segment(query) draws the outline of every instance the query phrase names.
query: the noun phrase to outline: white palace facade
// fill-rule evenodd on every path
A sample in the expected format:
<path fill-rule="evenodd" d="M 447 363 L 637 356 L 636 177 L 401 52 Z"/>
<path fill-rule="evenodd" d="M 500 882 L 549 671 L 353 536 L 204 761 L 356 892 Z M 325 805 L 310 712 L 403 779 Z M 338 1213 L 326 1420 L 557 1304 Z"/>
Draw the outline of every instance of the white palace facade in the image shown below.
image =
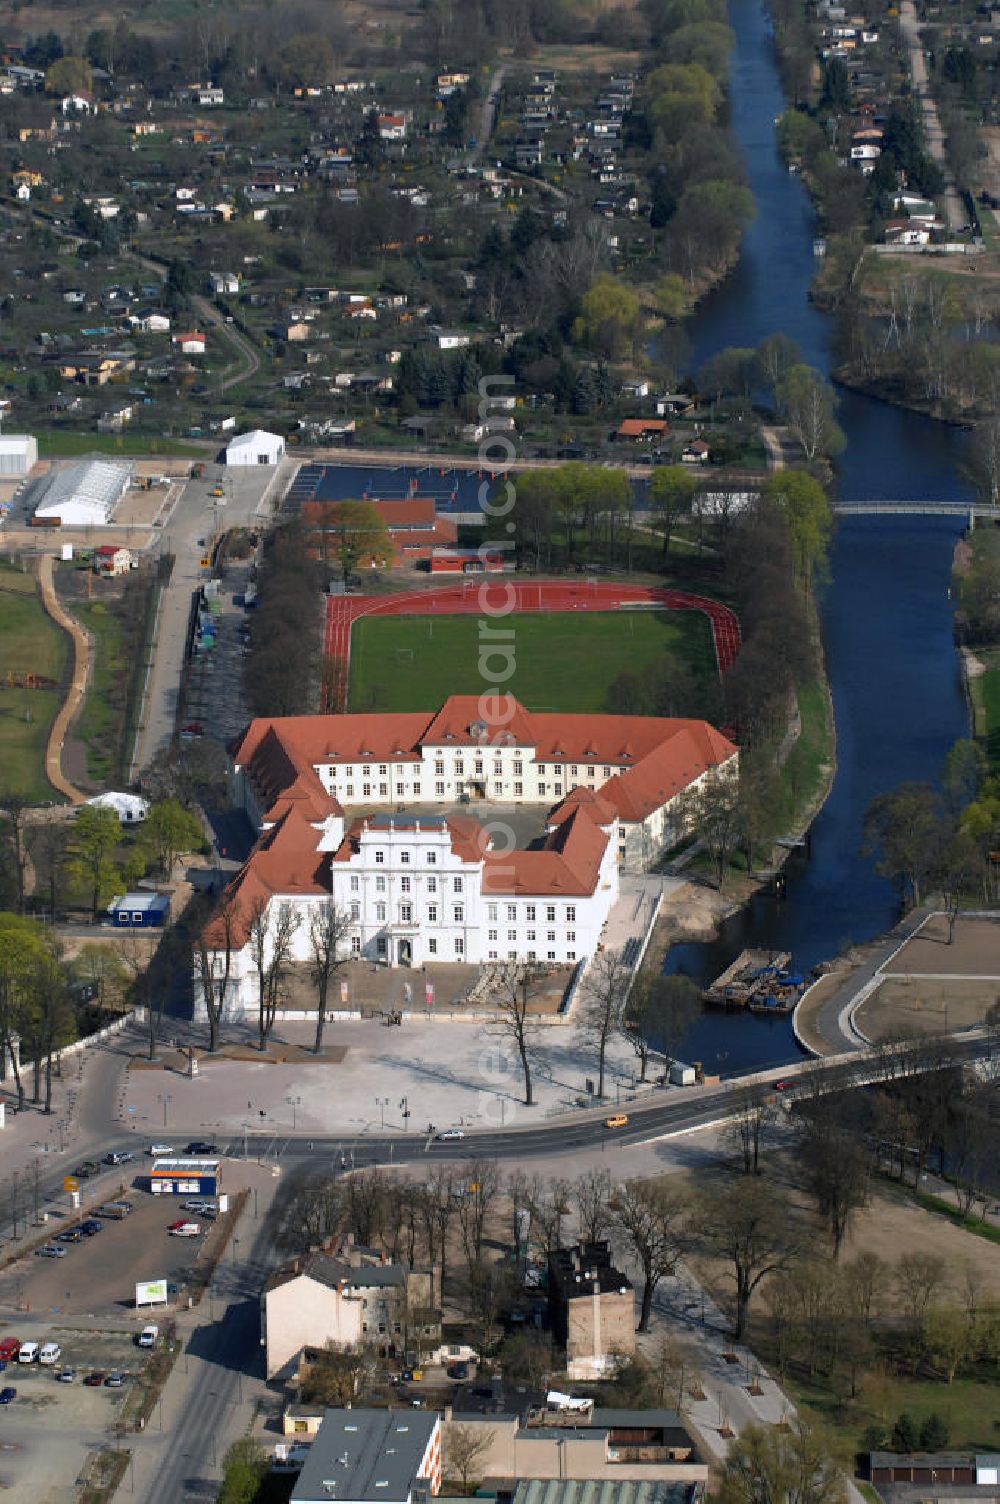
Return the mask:
<path fill-rule="evenodd" d="M 258 841 L 227 894 L 205 937 L 214 974 L 228 973 L 227 1015 L 244 1016 L 257 1012 L 259 948 L 250 933 L 272 933 L 279 912 L 291 918 L 291 960 L 305 963 L 311 954 L 310 915 L 332 903 L 344 927 L 344 950 L 386 966 L 419 967 L 432 961 L 474 964 L 511 960 L 571 964 L 593 953 L 618 892 L 619 870 L 644 870 L 685 833 L 690 794 L 711 779 L 735 777 L 739 758 L 734 745 L 705 721 L 608 715 L 531 713 L 510 697 L 452 696 L 437 713 L 319 715 L 254 720 L 232 750 L 231 796 L 259 832 Z M 503 806 L 536 806 L 539 813 L 538 838 L 514 849 L 503 820 Z M 464 810 L 473 800 L 489 812 L 480 820 Z"/>

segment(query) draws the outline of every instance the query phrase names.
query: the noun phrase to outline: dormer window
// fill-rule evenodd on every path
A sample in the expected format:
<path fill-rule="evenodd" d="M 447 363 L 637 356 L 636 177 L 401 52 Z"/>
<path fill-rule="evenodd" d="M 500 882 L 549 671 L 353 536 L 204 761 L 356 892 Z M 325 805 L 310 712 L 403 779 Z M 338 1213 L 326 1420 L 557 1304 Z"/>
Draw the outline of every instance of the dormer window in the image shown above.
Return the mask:
<path fill-rule="evenodd" d="M 469 728 L 469 733 L 474 737 L 482 737 L 487 734 L 488 728 L 485 722 L 478 720 L 472 723 Z"/>

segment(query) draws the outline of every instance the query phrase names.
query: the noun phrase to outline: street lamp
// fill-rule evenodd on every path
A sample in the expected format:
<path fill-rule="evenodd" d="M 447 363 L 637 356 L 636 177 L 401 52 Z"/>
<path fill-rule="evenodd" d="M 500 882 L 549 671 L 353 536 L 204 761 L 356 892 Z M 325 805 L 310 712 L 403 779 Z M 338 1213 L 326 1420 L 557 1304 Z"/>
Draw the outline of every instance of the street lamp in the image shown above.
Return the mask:
<path fill-rule="evenodd" d="M 301 1096 L 294 1097 L 290 1096 L 284 1100 L 292 1107 L 293 1127 L 293 1132 L 296 1132 L 297 1123 L 297 1119 L 296 1115 L 298 1106 L 301 1105 Z"/>
<path fill-rule="evenodd" d="M 161 1094 L 157 1093 L 157 1101 L 162 1104 L 163 1110 L 163 1125 L 166 1130 L 168 1123 L 168 1105 L 173 1099 L 171 1094 L 167 1093 Z"/>
<path fill-rule="evenodd" d="M 382 1131 L 384 1131 L 385 1123 L 385 1107 L 390 1104 L 390 1099 L 386 1097 L 376 1097 L 376 1103 L 380 1108 L 381 1121 L 380 1126 Z"/>

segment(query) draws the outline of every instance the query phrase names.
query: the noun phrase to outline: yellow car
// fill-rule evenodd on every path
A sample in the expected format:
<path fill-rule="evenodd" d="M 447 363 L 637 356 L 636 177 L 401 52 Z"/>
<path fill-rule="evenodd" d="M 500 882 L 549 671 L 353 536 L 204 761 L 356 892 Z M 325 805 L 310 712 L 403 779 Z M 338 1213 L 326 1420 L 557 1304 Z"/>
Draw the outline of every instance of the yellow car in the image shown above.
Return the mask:
<path fill-rule="evenodd" d="M 626 1127 L 629 1121 L 628 1114 L 618 1113 L 605 1118 L 605 1127 L 609 1129 L 616 1129 Z"/>

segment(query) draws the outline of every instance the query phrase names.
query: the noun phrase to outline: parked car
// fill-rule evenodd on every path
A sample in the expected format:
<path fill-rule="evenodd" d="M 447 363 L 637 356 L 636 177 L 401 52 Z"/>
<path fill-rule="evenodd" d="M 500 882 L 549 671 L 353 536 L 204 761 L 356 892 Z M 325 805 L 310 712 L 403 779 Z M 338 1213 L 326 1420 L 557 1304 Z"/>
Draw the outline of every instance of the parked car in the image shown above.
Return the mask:
<path fill-rule="evenodd" d="M 210 1156 L 218 1153 L 217 1146 L 213 1143 L 206 1141 L 200 1141 L 196 1140 L 189 1143 L 184 1151 L 186 1155 L 193 1156 Z"/>
<path fill-rule="evenodd" d="M 120 1371 L 111 1371 L 103 1381 L 105 1387 L 116 1388 L 123 1387 L 127 1379 L 127 1375 Z"/>
<path fill-rule="evenodd" d="M 187 1220 L 179 1220 L 169 1225 L 168 1232 L 174 1236 L 183 1237 L 192 1237 L 199 1236 L 202 1230 L 200 1222 Z"/>
<path fill-rule="evenodd" d="M 150 1145 L 146 1151 L 147 1155 L 154 1157 L 160 1157 L 171 1156 L 175 1153 L 173 1145 L 155 1142 Z"/>
<path fill-rule="evenodd" d="M 210 1200 L 196 1198 L 187 1200 L 182 1203 L 182 1209 L 202 1216 L 213 1220 L 217 1215 L 218 1211 L 216 1203 Z"/>
<path fill-rule="evenodd" d="M 71 1383 L 75 1381 L 76 1377 L 76 1370 L 71 1367 L 63 1367 L 57 1376 L 57 1381 L 63 1383 Z"/>
<path fill-rule="evenodd" d="M 103 1385 L 107 1375 L 102 1371 L 93 1371 L 84 1378 L 83 1383 L 86 1387 L 99 1387 Z"/>
<path fill-rule="evenodd" d="M 17 1393 L 16 1389 L 11 1386 L 4 1386 L 0 1391 L 0 1405 L 9 1405 L 16 1399 Z"/>
<path fill-rule="evenodd" d="M 104 1163 L 111 1166 L 117 1166 L 131 1161 L 134 1157 L 133 1151 L 121 1150 L 116 1151 L 110 1151 L 104 1158 Z"/>
<path fill-rule="evenodd" d="M 76 1243 L 82 1241 L 83 1235 L 81 1230 L 77 1225 L 66 1229 L 55 1235 L 58 1241 L 66 1243 Z"/>
<path fill-rule="evenodd" d="M 95 1161 L 91 1160 L 86 1160 L 72 1170 L 72 1175 L 78 1179 L 84 1179 L 89 1178 L 99 1173 L 100 1169 L 100 1165 Z"/>
<path fill-rule="evenodd" d="M 90 1237 L 101 1231 L 103 1227 L 103 1223 L 99 1220 L 95 1218 L 88 1218 L 79 1224 L 79 1228 L 84 1237 Z"/>
<path fill-rule="evenodd" d="M 58 1343 L 52 1341 L 48 1341 L 41 1346 L 39 1353 L 39 1363 L 43 1365 L 52 1366 L 59 1362 L 61 1355 L 61 1349 Z"/>
<path fill-rule="evenodd" d="M 0 1341 L 0 1360 L 6 1363 L 16 1361 L 21 1345 L 20 1340 L 12 1337 L 8 1337 Z"/>
<path fill-rule="evenodd" d="M 463 1362 L 458 1362 L 448 1366 L 447 1371 L 447 1377 L 456 1380 L 464 1380 L 468 1378 L 469 1374 L 469 1367 L 467 1363 Z"/>
<path fill-rule="evenodd" d="M 54 1243 L 48 1243 L 35 1250 L 37 1256 L 49 1258 L 62 1258 L 66 1256 L 67 1250 L 64 1246 Z"/>

